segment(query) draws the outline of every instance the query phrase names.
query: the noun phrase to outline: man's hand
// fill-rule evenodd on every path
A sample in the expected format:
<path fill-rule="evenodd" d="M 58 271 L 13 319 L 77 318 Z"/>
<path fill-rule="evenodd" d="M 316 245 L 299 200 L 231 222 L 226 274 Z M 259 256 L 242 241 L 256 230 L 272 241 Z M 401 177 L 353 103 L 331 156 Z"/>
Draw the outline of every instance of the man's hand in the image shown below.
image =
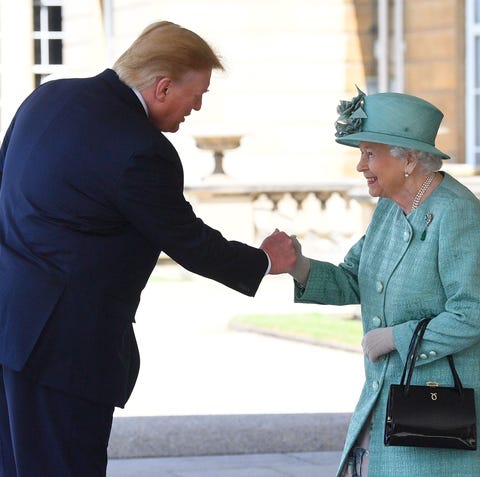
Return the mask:
<path fill-rule="evenodd" d="M 275 229 L 275 231 L 269 236 L 265 238 L 260 247 L 269 256 L 271 264 L 270 274 L 281 274 L 290 272 L 294 267 L 296 260 L 296 252 L 291 238 L 285 233 Z"/>

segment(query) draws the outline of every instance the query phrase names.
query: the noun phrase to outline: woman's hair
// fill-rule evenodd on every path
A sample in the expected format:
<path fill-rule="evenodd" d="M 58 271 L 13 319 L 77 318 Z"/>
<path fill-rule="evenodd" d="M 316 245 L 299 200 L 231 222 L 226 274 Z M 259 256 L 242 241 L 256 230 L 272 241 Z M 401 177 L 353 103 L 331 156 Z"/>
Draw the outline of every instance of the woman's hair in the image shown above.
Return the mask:
<path fill-rule="evenodd" d="M 160 77 L 167 76 L 173 80 L 179 80 L 186 72 L 216 69 L 224 70 L 220 59 L 204 39 L 195 33 L 172 22 L 163 21 L 154 23 L 147 27 L 125 52 L 120 56 L 113 66 L 113 68 L 124 83 L 140 90 L 151 85 Z"/>
<path fill-rule="evenodd" d="M 405 158 L 409 153 L 414 155 L 418 162 L 417 162 L 422 171 L 426 174 L 437 171 L 442 167 L 443 162 L 441 157 L 437 155 L 430 153 L 422 151 L 396 146 L 392 146 L 390 151 L 392 156 L 401 159 Z"/>

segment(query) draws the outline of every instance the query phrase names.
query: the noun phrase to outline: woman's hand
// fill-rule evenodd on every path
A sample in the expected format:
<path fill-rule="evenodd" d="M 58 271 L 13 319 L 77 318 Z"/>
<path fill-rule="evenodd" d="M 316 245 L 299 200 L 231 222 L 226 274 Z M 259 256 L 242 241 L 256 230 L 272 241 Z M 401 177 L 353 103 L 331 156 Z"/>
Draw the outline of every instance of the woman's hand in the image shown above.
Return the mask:
<path fill-rule="evenodd" d="M 365 334 L 361 343 L 364 353 L 369 360 L 373 362 L 377 362 L 385 355 L 396 349 L 393 338 L 393 327 L 386 327 L 371 330 Z"/>
<path fill-rule="evenodd" d="M 305 286 L 309 275 L 310 269 L 310 260 L 302 255 L 302 248 L 300 243 L 294 234 L 291 237 L 292 241 L 296 254 L 296 260 L 295 264 L 293 268 L 289 273 L 300 285 Z"/>

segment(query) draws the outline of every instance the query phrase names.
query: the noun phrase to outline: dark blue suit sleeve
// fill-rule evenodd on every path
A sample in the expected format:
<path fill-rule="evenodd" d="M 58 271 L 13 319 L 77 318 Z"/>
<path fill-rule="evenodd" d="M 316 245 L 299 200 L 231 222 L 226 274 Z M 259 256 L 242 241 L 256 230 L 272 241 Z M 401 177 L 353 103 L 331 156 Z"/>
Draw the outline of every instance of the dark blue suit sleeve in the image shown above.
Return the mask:
<path fill-rule="evenodd" d="M 179 160 L 159 154 L 132 157 L 120 180 L 118 193 L 120 210 L 141 234 L 183 267 L 195 273 L 217 281 L 242 293 L 253 296 L 266 272 L 268 264 L 266 254 L 261 250 L 236 241 L 228 241 L 216 230 L 207 225 L 195 215 L 190 204 L 185 199 L 183 193 L 183 171 Z"/>

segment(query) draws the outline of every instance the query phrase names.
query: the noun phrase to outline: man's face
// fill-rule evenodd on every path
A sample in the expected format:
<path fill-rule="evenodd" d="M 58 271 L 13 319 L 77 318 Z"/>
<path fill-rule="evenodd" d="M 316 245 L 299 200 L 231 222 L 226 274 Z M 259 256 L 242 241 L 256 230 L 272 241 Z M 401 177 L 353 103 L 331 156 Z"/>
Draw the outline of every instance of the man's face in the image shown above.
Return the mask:
<path fill-rule="evenodd" d="M 165 94 L 162 103 L 156 103 L 154 107 L 149 109 L 150 118 L 159 129 L 164 132 L 176 132 L 180 125 L 193 110 L 199 111 L 201 109 L 203 94 L 207 92 L 210 84 L 211 74 L 211 70 L 205 70 L 201 71 L 192 71 L 188 72 L 178 81 L 169 80 L 163 89 L 157 92 L 158 95 Z"/>

